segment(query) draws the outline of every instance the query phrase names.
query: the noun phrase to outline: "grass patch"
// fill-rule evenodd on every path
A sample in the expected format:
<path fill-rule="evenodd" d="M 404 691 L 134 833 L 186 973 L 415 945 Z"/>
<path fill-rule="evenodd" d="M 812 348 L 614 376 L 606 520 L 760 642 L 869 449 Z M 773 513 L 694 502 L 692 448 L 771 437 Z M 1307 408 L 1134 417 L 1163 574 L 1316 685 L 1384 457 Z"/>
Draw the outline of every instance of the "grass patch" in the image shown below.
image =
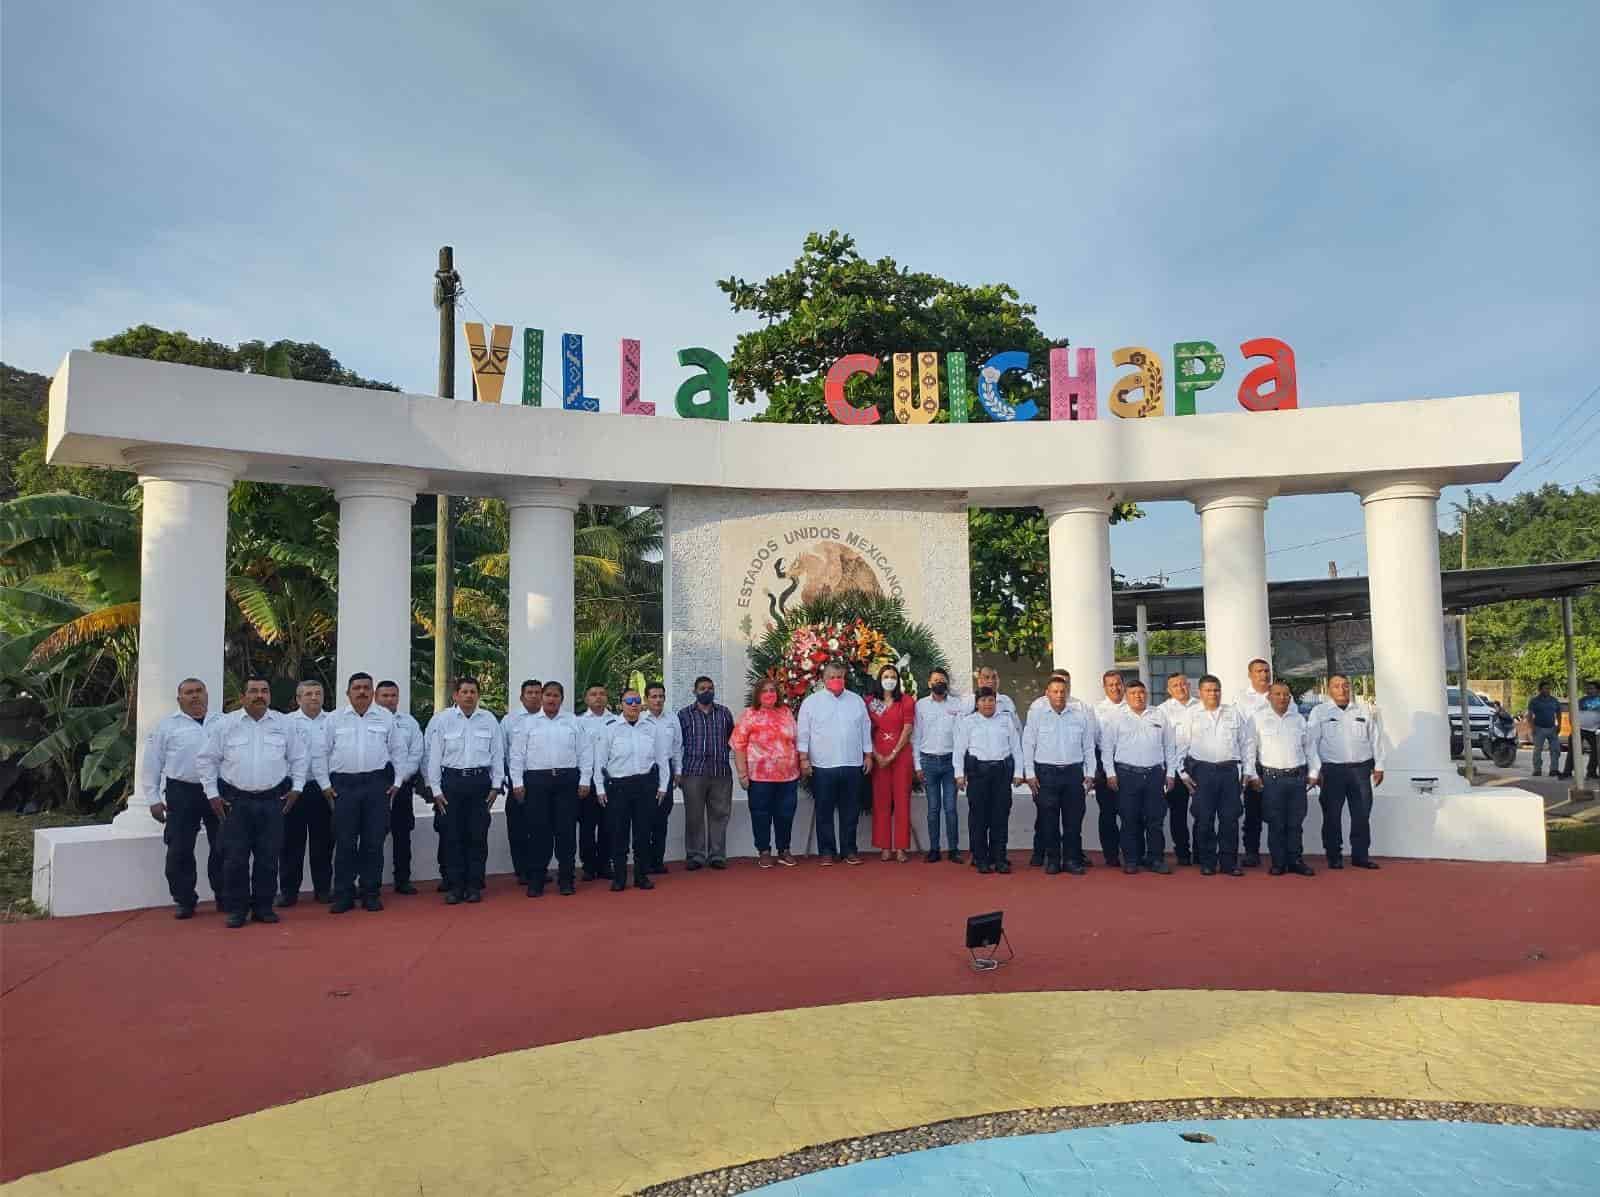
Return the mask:
<path fill-rule="evenodd" d="M 34 905 L 31 898 L 34 849 L 33 834 L 36 829 L 110 822 L 110 815 L 85 814 L 62 811 L 50 811 L 28 815 L 0 811 L 0 923 L 41 916 L 44 912 Z"/>
<path fill-rule="evenodd" d="M 1547 826 L 1547 850 L 1552 853 L 1571 854 L 1600 854 L 1600 820 L 1552 820 Z"/>

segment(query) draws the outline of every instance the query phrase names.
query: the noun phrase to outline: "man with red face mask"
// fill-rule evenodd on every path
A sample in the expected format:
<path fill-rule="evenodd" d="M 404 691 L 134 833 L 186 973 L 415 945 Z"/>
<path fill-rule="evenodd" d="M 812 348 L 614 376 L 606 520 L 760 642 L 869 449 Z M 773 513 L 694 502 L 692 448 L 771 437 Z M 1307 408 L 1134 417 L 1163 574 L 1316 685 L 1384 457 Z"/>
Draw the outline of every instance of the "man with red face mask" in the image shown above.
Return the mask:
<path fill-rule="evenodd" d="M 870 719 L 863 699 L 845 688 L 846 666 L 835 659 L 824 666 L 824 688 L 809 695 L 801 706 L 798 724 L 797 747 L 802 775 L 813 778 L 819 856 L 824 867 L 839 862 L 860 865 L 857 844 L 861 787 L 864 776 L 871 773 L 873 748 Z M 838 839 L 834 827 L 835 810 L 838 814 Z"/>

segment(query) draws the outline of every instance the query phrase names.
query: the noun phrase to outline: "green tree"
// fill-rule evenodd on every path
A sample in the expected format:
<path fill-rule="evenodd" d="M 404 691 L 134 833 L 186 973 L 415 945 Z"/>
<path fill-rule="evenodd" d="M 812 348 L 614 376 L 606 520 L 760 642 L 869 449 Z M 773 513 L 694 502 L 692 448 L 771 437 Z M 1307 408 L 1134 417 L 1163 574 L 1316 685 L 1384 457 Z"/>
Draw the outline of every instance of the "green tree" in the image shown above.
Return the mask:
<path fill-rule="evenodd" d="M 823 394 L 825 370 L 846 353 L 868 353 L 885 361 L 893 352 L 932 350 L 967 354 L 969 420 L 986 418 L 975 397 L 978 367 L 996 352 L 1022 349 L 1030 355 L 1030 370 L 1004 375 L 1001 394 L 1012 404 L 1029 399 L 1047 407 L 1047 351 L 1068 341 L 1046 337 L 1035 322 L 1036 309 L 1006 283 L 970 285 L 907 269 L 888 257 L 869 262 L 860 255 L 853 238 L 836 230 L 806 236 L 801 255 L 788 270 L 753 284 L 735 276 L 718 282 L 734 311 L 759 316 L 765 326 L 739 337 L 729 366 L 734 401 L 753 404 L 764 394 L 768 404 L 757 420 L 786 423 L 831 423 Z M 1050 651 L 1048 524 L 1038 507 L 969 511 L 974 648 L 1041 657 Z M 846 386 L 852 404 L 875 404 L 883 420 L 894 421 L 889 370 L 881 369 L 873 376 L 857 376 Z M 1121 504 L 1112 521 L 1137 518 L 1141 513 L 1133 504 Z M 948 422 L 949 412 L 943 404 L 935 422 Z"/>

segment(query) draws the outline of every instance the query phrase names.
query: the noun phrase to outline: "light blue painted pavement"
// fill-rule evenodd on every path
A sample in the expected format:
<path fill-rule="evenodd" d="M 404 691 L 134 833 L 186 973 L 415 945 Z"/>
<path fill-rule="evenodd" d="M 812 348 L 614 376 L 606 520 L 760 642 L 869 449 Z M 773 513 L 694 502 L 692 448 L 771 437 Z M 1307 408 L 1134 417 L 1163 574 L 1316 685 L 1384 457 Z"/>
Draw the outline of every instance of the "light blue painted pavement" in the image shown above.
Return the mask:
<path fill-rule="evenodd" d="M 1097 1197 L 1169 1197 L 1222 1194 L 1309 1197 L 1360 1194 L 1413 1197 L 1492 1197 L 1497 1194 L 1600 1195 L 1600 1132 L 1430 1121 L 1264 1119 L 1177 1122 L 1080 1129 L 954 1145 L 831 1169 L 755 1190 L 770 1197 L 851 1197 L 912 1193 L 927 1197 L 1038 1197 L 1042 1194 L 1082 1194 Z M 1197 1131 L 1215 1136 L 1215 1143 L 1188 1143 L 1179 1134 Z"/>

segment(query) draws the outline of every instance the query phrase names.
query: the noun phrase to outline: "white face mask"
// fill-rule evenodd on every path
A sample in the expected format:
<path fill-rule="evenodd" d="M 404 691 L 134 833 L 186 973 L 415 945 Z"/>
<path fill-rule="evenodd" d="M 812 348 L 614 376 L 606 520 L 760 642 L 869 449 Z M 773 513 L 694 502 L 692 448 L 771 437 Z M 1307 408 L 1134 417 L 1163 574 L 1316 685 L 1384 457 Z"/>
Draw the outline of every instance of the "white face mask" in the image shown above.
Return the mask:
<path fill-rule="evenodd" d="M 886 675 L 880 679 L 881 688 L 887 693 L 895 691 L 898 686 L 898 678 Z"/>

